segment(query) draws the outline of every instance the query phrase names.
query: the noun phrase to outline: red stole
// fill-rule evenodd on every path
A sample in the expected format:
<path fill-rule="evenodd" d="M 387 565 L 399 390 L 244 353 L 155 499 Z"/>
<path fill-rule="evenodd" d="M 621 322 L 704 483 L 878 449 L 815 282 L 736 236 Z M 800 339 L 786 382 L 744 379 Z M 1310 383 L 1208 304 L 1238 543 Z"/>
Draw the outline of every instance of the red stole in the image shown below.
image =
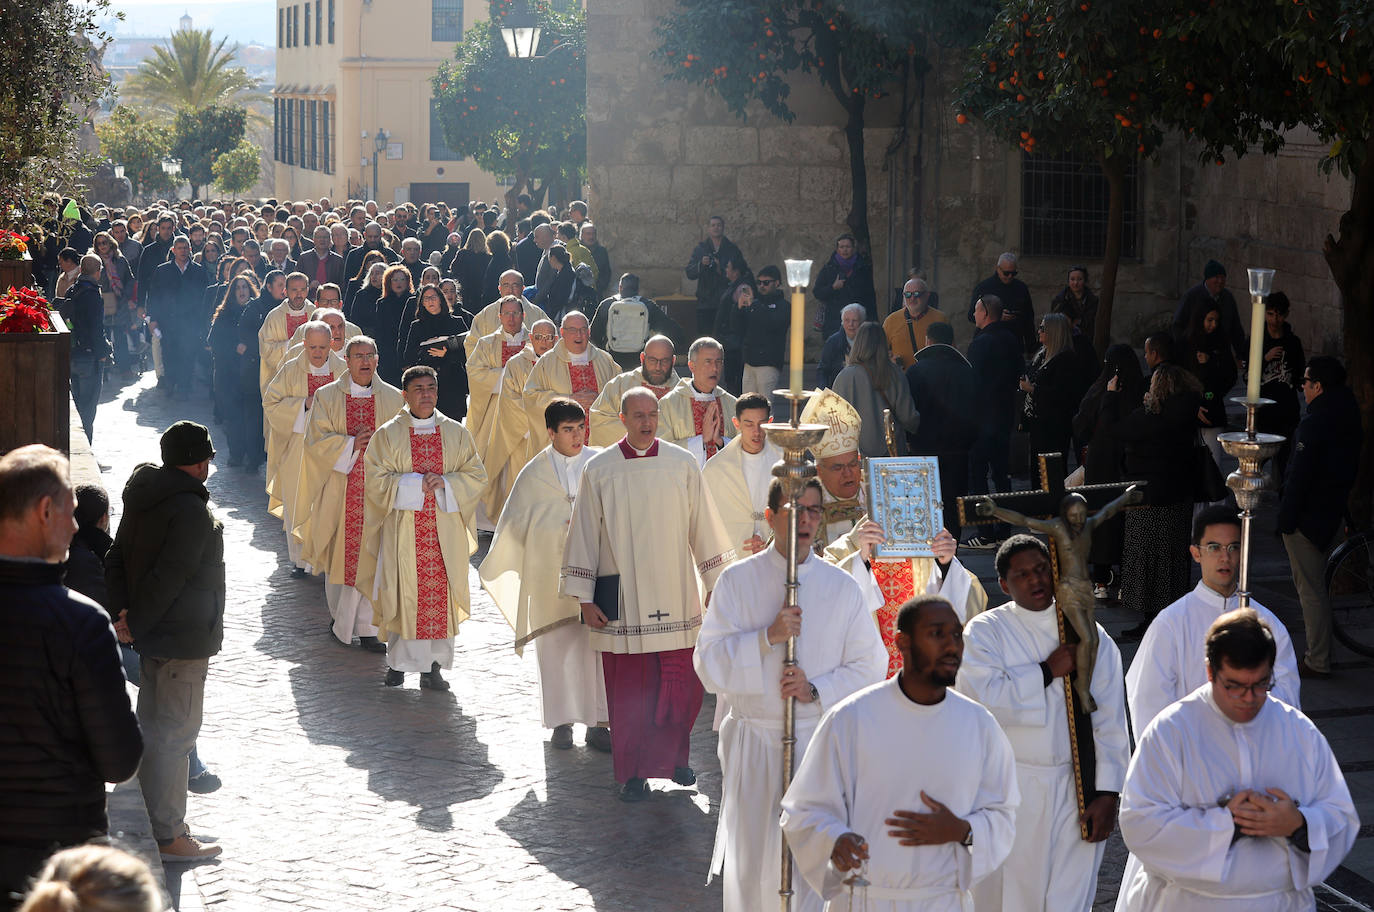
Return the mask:
<path fill-rule="evenodd" d="M 694 397 L 692 401 L 692 410 L 695 434 L 703 436 L 703 421 L 706 408 L 711 405 L 712 401 L 699 400 Z M 718 450 L 717 445 L 712 441 L 702 440 L 707 460 L 713 457 Z M 723 406 L 719 406 L 721 400 L 717 397 L 714 402 L 721 409 L 722 421 L 724 417 Z"/>
<path fill-rule="evenodd" d="M 653 386 L 646 383 L 644 386 L 655 394 L 656 398 L 661 399 L 671 391 L 672 387 L 668 386 L 660 387 Z"/>
<path fill-rule="evenodd" d="M 599 387 L 593 364 L 576 364 L 569 362 L 569 368 L 571 392 L 575 394 L 581 392 L 599 393 Z M 589 442 L 590 426 L 588 422 L 584 442 Z"/>
<path fill-rule="evenodd" d="M 503 340 L 501 358 L 503 368 L 510 359 L 521 352 L 524 347 L 523 343 L 513 345 L 507 344 Z"/>
<path fill-rule="evenodd" d="M 309 320 L 309 315 L 307 311 L 298 316 L 293 315 L 289 309 L 286 313 L 286 331 L 288 340 L 292 337 L 297 329 Z"/>
<path fill-rule="evenodd" d="M 356 449 L 356 458 L 347 478 L 345 498 L 344 562 L 345 574 L 344 585 L 355 586 L 365 507 L 365 489 L 364 456 L 367 444 Z M 375 398 L 346 395 L 346 428 L 349 435 L 355 437 L 365 430 L 375 428 Z"/>
<path fill-rule="evenodd" d="M 422 510 L 414 511 L 416 565 L 417 573 L 416 640 L 444 639 L 448 637 L 449 584 L 437 530 L 437 505 L 434 491 L 426 491 Z M 432 433 L 418 434 L 412 427 L 411 442 L 412 472 L 443 474 L 443 436 L 437 427 Z"/>
<path fill-rule="evenodd" d="M 884 644 L 889 656 L 887 677 L 890 678 L 903 668 L 903 662 L 895 643 L 897 613 L 901 606 L 916 595 L 915 582 L 911 562 L 904 558 L 874 560 L 871 565 L 875 580 L 883 594 L 884 604 L 876 611 L 876 617 Z"/>
<path fill-rule="evenodd" d="M 308 396 L 312 397 L 320 388 L 335 380 L 331 373 L 320 375 L 309 373 L 307 375 Z"/>

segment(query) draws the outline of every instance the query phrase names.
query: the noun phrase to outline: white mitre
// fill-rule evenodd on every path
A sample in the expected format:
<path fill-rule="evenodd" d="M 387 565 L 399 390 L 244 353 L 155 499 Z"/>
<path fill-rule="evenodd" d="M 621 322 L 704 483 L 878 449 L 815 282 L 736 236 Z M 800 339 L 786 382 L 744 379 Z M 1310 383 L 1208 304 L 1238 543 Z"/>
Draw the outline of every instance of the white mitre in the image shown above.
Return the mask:
<path fill-rule="evenodd" d="M 829 389 L 823 389 L 809 399 L 799 419 L 802 424 L 822 424 L 829 427 L 820 444 L 812 449 L 814 457 L 818 460 L 858 450 L 861 421 L 860 415 L 848 401 Z"/>

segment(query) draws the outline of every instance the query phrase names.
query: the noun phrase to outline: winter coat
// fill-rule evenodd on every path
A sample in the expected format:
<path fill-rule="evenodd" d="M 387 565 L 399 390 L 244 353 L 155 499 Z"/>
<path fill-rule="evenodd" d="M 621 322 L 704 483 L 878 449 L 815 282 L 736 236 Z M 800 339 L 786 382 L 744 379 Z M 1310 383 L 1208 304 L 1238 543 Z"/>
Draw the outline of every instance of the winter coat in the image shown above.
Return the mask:
<path fill-rule="evenodd" d="M 457 336 L 469 331 L 469 321 L 461 315 L 442 312 L 436 316 L 423 309 L 418 318 L 409 324 L 404 345 L 404 357 L 402 362 L 405 366 L 422 365 L 434 368 L 438 374 L 438 397 L 437 408 L 446 416 L 455 420 L 463 420 L 467 411 L 468 381 L 466 371 L 466 353 L 459 339 L 457 346 L 449 346 L 442 342 L 429 345 L 421 344 L 433 338 Z M 427 351 L 432 347 L 445 348 L 446 355 L 436 358 Z"/>
<path fill-rule="evenodd" d="M 1360 464 L 1362 424 L 1359 408 L 1352 390 L 1346 385 L 1325 390 L 1308 404 L 1306 414 L 1297 427 L 1293 454 L 1287 470 L 1278 512 L 1277 529 L 1284 533 L 1300 532 L 1321 550 L 1328 548 L 1340 527 Z"/>
<path fill-rule="evenodd" d="M 918 455 L 936 455 L 954 453 L 967 453 L 977 438 L 978 427 L 968 405 L 973 401 L 976 380 L 973 368 L 958 350 L 946 344 L 930 344 L 917 351 L 915 363 L 906 371 L 906 378 L 915 408 L 921 413 L 921 421 L 916 433 L 909 435 L 909 452 Z"/>

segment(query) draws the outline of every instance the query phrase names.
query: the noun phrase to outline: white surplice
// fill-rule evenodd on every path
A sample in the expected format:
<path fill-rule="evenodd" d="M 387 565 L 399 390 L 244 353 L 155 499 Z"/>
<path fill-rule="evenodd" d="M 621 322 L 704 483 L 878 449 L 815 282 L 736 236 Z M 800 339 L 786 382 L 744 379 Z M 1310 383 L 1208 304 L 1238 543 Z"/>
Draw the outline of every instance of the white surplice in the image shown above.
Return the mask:
<path fill-rule="evenodd" d="M 1338 866 L 1357 838 L 1359 821 L 1337 760 L 1317 727 L 1298 710 L 1270 695 L 1253 721 L 1237 724 L 1224 715 L 1212 697 L 1212 685 L 1207 683 L 1161 712 L 1143 733 L 1127 775 L 1121 801 L 1120 826 L 1126 844 L 1140 863 L 1129 883 L 1124 881 L 1117 909 L 1127 912 L 1307 912 L 1315 907 L 1312 889 Z M 1281 789 L 1297 802 L 1307 825 L 1307 852 L 1287 839 L 1237 836 L 1231 813 L 1219 804 L 1235 792 L 1249 788 L 1264 794 L 1269 787 Z"/>
<path fill-rule="evenodd" d="M 1126 674 L 1126 690 L 1130 709 L 1132 730 L 1137 741 L 1153 719 L 1167 706 L 1189 694 L 1207 682 L 1205 639 L 1211 624 L 1223 613 L 1236 609 L 1239 604 L 1237 596 L 1223 597 L 1200 581 L 1194 590 L 1165 608 L 1150 624 Z M 1288 705 L 1300 708 L 1300 684 L 1294 650 L 1286 628 L 1270 610 L 1252 600 L 1250 605 L 1270 627 L 1274 636 L 1277 653 L 1274 668 L 1274 695 Z"/>
<path fill-rule="evenodd" d="M 1046 686 L 1040 665 L 1060 644 L 1055 605 L 1037 613 L 1011 602 L 976 616 L 966 625 L 964 658 L 956 687 L 989 709 L 1009 739 L 1015 756 L 1021 804 L 1017 812 L 1017 836 L 1004 866 L 973 888 L 978 912 L 1091 912 L 1096 892 L 1096 879 L 1106 842 L 1089 843 L 1081 840 L 1063 681 L 1056 677 Z M 1104 792 L 1120 792 L 1130 757 L 1119 647 L 1098 624 L 1099 645 L 1090 688 L 1098 707 L 1091 715 L 1095 750 L 1095 788 Z"/>
<path fill-rule="evenodd" d="M 904 695 L 896 676 L 851 696 L 824 716 L 783 802 L 782 827 L 795 856 L 798 870 L 834 909 L 842 909 L 847 892 L 842 875 L 828 861 L 837 838 L 849 831 L 865 836 L 869 847 L 867 906 L 868 912 L 972 912 L 971 886 L 1001 865 L 1013 843 L 1015 810 L 1020 800 L 1011 745 L 987 709 L 951 689 L 937 705 L 919 705 Z M 920 797 L 922 791 L 971 825 L 972 847 L 957 843 L 912 847 L 899 845 L 883 822 L 896 810 L 927 811 Z"/>
<path fill-rule="evenodd" d="M 729 703 L 730 710 L 721 723 L 718 750 L 722 771 L 722 796 L 711 874 L 724 874 L 724 912 L 749 912 L 770 907 L 777 902 L 782 834 L 777 822 L 782 789 L 782 734 L 784 702 L 779 693 L 786 644 L 769 645 L 766 632 L 785 600 L 786 559 L 771 547 L 725 569 L 718 581 L 696 645 L 694 666 L 705 688 Z M 822 712 L 851 694 L 884 678 L 888 656 L 858 589 L 848 574 L 812 555 L 798 566 L 799 598 L 804 621 L 796 643 L 797 664 L 820 694 L 820 702 L 796 703 L 796 758 L 802 758 Z M 797 877 L 794 908 L 800 912 L 820 912 L 822 899 Z"/>

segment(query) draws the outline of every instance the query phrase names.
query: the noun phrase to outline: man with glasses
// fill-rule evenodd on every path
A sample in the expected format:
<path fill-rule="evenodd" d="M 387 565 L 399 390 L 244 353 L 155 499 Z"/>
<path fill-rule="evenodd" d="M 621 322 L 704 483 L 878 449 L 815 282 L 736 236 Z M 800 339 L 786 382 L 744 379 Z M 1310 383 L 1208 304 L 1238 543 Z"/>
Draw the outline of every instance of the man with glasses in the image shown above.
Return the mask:
<path fill-rule="evenodd" d="M 883 327 L 892 353 L 904 371 L 915 363 L 915 353 L 927 345 L 926 331 L 930 323 L 948 323 L 948 317 L 943 313 L 930 307 L 930 292 L 928 284 L 920 277 L 913 277 L 905 283 L 902 290 L 902 309 L 891 314 L 884 320 Z"/>
<path fill-rule="evenodd" d="M 790 323 L 790 308 L 782 289 L 781 273 L 776 266 L 768 265 L 759 270 L 756 280 L 757 294 L 736 290 L 731 312 L 731 335 L 737 338 L 743 363 L 740 392 L 754 392 L 770 398 L 774 389 L 778 388 L 784 361 Z"/>
<path fill-rule="evenodd" d="M 845 232 L 836 239 L 834 252 L 820 269 L 811 292 L 824 306 L 822 325 L 822 337 L 827 338 L 840 329 L 840 316 L 844 305 L 853 302 L 863 304 L 867 321 L 877 321 L 876 293 L 873 276 L 873 265 L 870 257 L 859 250 L 855 237 Z"/>
<path fill-rule="evenodd" d="M 1117 909 L 1123 912 L 1211 912 L 1218 909 L 1314 909 L 1313 887 L 1333 872 L 1353 845 L 1360 826 L 1348 788 L 1329 744 L 1310 719 L 1269 692 L 1274 685 L 1275 636 L 1254 611 L 1238 610 L 1223 615 L 1212 624 L 1204 639 L 1208 682 L 1162 712 L 1143 732 L 1123 786 L 1119 821 L 1124 841 L 1133 854 L 1123 877 Z"/>
<path fill-rule="evenodd" d="M 687 381 L 675 375 L 675 344 L 668 336 L 656 335 L 647 341 L 639 357 L 640 367 L 617 375 L 605 385 L 590 409 L 590 444 L 597 447 L 610 446 L 623 436 L 624 429 L 619 418 L 622 398 L 629 390 L 639 387 L 647 388 L 660 400 L 676 386 Z"/>
<path fill-rule="evenodd" d="M 1236 508 L 1219 504 L 1202 510 L 1194 521 L 1190 552 L 1201 571 L 1201 580 L 1194 590 L 1165 608 L 1151 623 L 1126 674 L 1126 685 L 1134 735 L 1138 741 L 1152 720 L 1169 706 L 1207 682 L 1203 649 L 1207 630 L 1218 617 L 1238 607 L 1237 582 L 1240 563 L 1241 524 Z M 1283 624 L 1272 612 L 1252 599 L 1251 608 L 1269 625 L 1276 646 L 1275 693 L 1286 704 L 1300 709 L 1298 668 L 1290 638 Z"/>
<path fill-rule="evenodd" d="M 968 321 L 976 324 L 974 310 L 983 295 L 995 295 L 1002 303 L 1003 310 L 1001 319 L 1012 324 L 1027 354 L 1035 353 L 1039 346 L 1036 330 L 1037 323 L 1028 286 L 1018 278 L 1017 258 L 1012 252 L 1004 252 L 998 259 L 994 274 L 979 282 L 973 290 L 968 311 Z"/>
<path fill-rule="evenodd" d="M 493 405 L 489 439 L 486 443 L 484 465 L 488 467 L 488 487 L 483 499 L 488 517 L 498 518 L 521 470 L 538 453 L 544 440 L 539 433 L 541 425 L 532 422 L 524 401 L 525 384 L 539 359 L 554 346 L 558 337 L 556 328 L 551 320 L 539 320 L 532 324 L 525 347 L 507 362 L 501 371 L 496 400 Z"/>
<path fill-rule="evenodd" d="M 1303 677 L 1324 678 L 1330 676 L 1331 610 L 1324 583 L 1327 556 L 1340 531 L 1348 499 L 1361 463 L 1362 421 L 1354 393 L 1346 384 L 1346 370 L 1336 358 L 1318 355 L 1309 361 L 1303 375 L 1302 390 L 1307 403 L 1306 413 L 1296 429 L 1293 453 L 1286 473 L 1276 526 L 1282 535 L 1303 610 L 1307 650 L 1297 669 Z"/>

